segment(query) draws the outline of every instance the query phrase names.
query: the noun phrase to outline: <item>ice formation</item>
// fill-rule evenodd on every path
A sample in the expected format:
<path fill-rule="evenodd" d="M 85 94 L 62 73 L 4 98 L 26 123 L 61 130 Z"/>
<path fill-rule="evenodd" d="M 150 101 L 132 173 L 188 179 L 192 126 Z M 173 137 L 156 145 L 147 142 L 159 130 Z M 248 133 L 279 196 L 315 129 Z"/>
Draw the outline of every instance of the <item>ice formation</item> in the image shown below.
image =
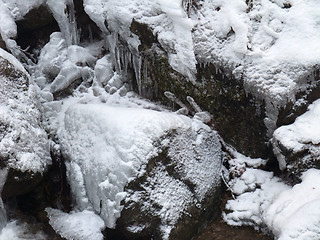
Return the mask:
<path fill-rule="evenodd" d="M 155 2 L 144 0 L 135 1 L 129 0 L 112 1 L 107 3 L 102 0 L 96 1 L 86 0 L 84 3 L 85 10 L 90 17 L 100 28 L 107 36 L 107 40 L 110 52 L 114 55 L 115 62 L 125 62 L 125 59 L 120 60 L 123 54 L 119 54 L 118 43 L 118 35 L 127 42 L 133 61 L 133 66 L 136 73 L 137 80 L 139 86 L 141 66 L 141 60 L 137 50 L 140 43 L 139 37 L 134 34 L 130 33 L 130 26 L 133 19 L 149 25 L 163 47 L 167 48 L 169 55 L 169 61 L 172 67 L 183 75 L 187 76 L 190 80 L 194 80 L 194 75 L 196 72 L 196 61 L 193 48 L 193 42 L 191 32 L 193 25 L 192 20 L 189 19 L 183 7 L 181 0 L 169 1 L 160 0 Z M 105 22 L 108 22 L 108 28 L 106 27 Z"/>
<path fill-rule="evenodd" d="M 78 45 L 80 41 L 77 26 L 75 15 L 75 10 L 73 0 L 62 0 L 58 1 L 52 0 L 47 0 L 46 3 L 51 11 L 52 11 L 54 17 L 58 23 L 62 34 L 68 46 L 73 45 Z"/>

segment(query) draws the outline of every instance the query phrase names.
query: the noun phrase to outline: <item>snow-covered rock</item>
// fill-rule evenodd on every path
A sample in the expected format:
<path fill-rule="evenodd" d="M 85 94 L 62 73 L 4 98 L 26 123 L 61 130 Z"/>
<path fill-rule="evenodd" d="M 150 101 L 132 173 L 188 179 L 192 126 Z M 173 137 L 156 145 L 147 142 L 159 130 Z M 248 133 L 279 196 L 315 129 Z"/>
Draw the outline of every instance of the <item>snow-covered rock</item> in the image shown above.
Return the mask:
<path fill-rule="evenodd" d="M 33 84 L 29 85 L 30 77 L 21 64 L 10 54 L 0 49 L 1 73 L 0 77 L 1 85 L 0 95 L 1 103 L 0 107 L 1 115 L 0 155 L 7 167 L 24 172 L 29 171 L 35 173 L 43 173 L 47 168 L 51 161 L 46 133 L 41 127 L 41 115 L 37 99 L 37 91 Z"/>
<path fill-rule="evenodd" d="M 94 213 L 90 211 L 86 210 L 81 212 L 77 212 L 65 213 L 57 209 L 47 208 L 46 211 L 50 220 L 50 224 L 57 233 L 61 236 L 66 239 L 79 240 L 103 240 L 104 238 L 101 232 L 105 227 L 105 225 L 102 219 Z"/>
<path fill-rule="evenodd" d="M 115 228 L 122 232 L 136 237 L 156 235 L 164 239 L 176 239 L 184 231 L 189 231 L 183 239 L 187 239 L 193 235 L 201 225 L 213 216 L 219 200 L 221 161 L 221 147 L 215 132 L 201 122 L 177 114 L 137 108 L 88 103 L 89 104 L 73 104 L 68 108 L 63 116 L 63 123 L 58 132 L 58 136 L 63 154 L 66 158 L 67 173 L 76 209 L 82 211 L 87 209 L 96 212 L 104 221 L 108 228 Z M 196 217 L 200 224 L 191 223 L 192 217 Z M 118 218 L 120 223 L 117 225 Z"/>
<path fill-rule="evenodd" d="M 301 178 L 302 182 L 291 187 L 282 182 L 278 177 L 274 177 L 272 173 L 261 170 L 253 169 L 247 169 L 241 177 L 231 182 L 231 188 L 234 193 L 238 195 L 235 200 L 229 200 L 226 205 L 228 213 L 224 213 L 224 220 L 229 224 L 235 226 L 242 226 L 249 225 L 255 228 L 274 235 L 275 239 L 284 240 L 289 240 L 317 239 L 320 234 L 319 226 L 318 224 L 320 220 L 319 209 L 320 194 L 319 189 L 320 171 L 315 169 L 311 169 L 304 173 Z"/>
<path fill-rule="evenodd" d="M 6 167 L 10 169 L 8 178 L 3 190 L 2 196 L 7 197 L 23 193 L 31 189 L 39 180 L 39 175 L 43 174 L 51 163 L 51 159 L 49 151 L 49 144 L 46 133 L 41 126 L 41 114 L 38 103 L 37 96 L 37 90 L 31 83 L 29 86 L 30 77 L 19 61 L 10 54 L 0 49 L 0 84 L 1 82 L 0 97 L 1 101 L 0 108 L 0 158 L 2 163 L 2 167 Z M 22 183 L 23 187 L 17 187 L 18 183 Z"/>
<path fill-rule="evenodd" d="M 282 170 L 287 169 L 288 172 L 295 174 L 300 173 L 310 168 L 315 167 L 319 168 L 320 166 L 319 159 L 320 161 L 320 150 L 319 146 L 320 140 L 320 129 L 319 125 L 320 115 L 320 100 L 317 100 L 309 106 L 308 111 L 296 119 L 294 123 L 279 128 L 274 132 L 272 141 L 275 154 L 279 160 L 279 165 Z"/>

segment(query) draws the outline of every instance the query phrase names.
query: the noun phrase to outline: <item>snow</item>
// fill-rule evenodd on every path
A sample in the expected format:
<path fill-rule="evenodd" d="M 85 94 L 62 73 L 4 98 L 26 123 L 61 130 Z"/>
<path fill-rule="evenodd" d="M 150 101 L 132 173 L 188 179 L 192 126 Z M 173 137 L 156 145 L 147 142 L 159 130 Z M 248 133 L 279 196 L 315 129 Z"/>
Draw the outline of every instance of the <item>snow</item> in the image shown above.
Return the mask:
<path fill-rule="evenodd" d="M 275 149 L 281 169 L 285 169 L 287 165 L 285 161 L 285 157 L 281 154 L 278 143 L 279 143 L 285 148 L 289 151 L 296 153 L 308 149 L 315 157 L 319 151 L 317 146 L 320 142 L 320 129 L 319 125 L 320 113 L 320 100 L 317 100 L 309 106 L 308 111 L 296 119 L 294 123 L 279 128 L 274 132 L 272 141 Z"/>
<path fill-rule="evenodd" d="M 121 208 L 120 202 L 126 196 L 123 191 L 124 187 L 132 177 L 135 177 L 143 164 L 146 164 L 148 159 L 155 154 L 154 149 L 153 141 L 159 138 L 168 130 L 178 128 L 187 128 L 192 123 L 189 118 L 170 113 L 157 112 L 149 110 L 119 107 L 114 107 L 102 104 L 76 104 L 69 107 L 64 116 L 64 123 L 59 132 L 59 137 L 63 151 L 68 158 L 70 158 L 69 173 L 77 174 L 83 180 L 85 188 L 81 192 L 86 192 L 86 196 L 90 199 L 88 204 L 83 203 L 83 197 L 78 195 L 81 181 L 71 181 L 74 196 L 78 206 L 85 206 L 91 204 L 96 211 L 100 212 L 108 227 L 114 227 L 116 219 L 120 216 Z M 78 178 L 69 176 L 69 180 Z M 97 188 L 90 188 L 93 184 Z"/>
<path fill-rule="evenodd" d="M 23 172 L 27 171 L 43 173 L 51 162 L 49 151 L 49 145 L 46 132 L 42 129 L 40 124 L 41 114 L 38 107 L 37 96 L 37 89 L 31 85 L 28 87 L 30 77 L 20 63 L 10 54 L 0 50 L 0 60 L 4 68 L 11 69 L 12 73 L 16 74 L 13 82 L 10 76 L 4 75 L 0 76 L 0 80 L 3 90 L 0 90 L 0 97 L 1 101 L 0 108 L 0 121 L 3 129 L 1 133 L 0 146 L 1 157 L 7 160 L 7 166 L 11 168 L 19 170 Z"/>
<path fill-rule="evenodd" d="M 101 232 L 105 227 L 103 220 L 97 215 L 94 212 L 85 210 L 81 212 L 75 212 L 65 213 L 59 210 L 50 208 L 45 208 L 48 215 L 50 224 L 57 233 L 62 237 L 68 240 L 84 240 L 82 239 L 91 240 L 103 240 L 104 238 Z"/>
<path fill-rule="evenodd" d="M 38 240 L 47 240 L 48 236 L 42 231 L 38 229 L 37 228 L 35 232 L 32 228 L 33 226 L 23 222 L 20 222 L 16 220 L 12 221 L 10 221 L 0 233 L 0 240 L 9 240 L 7 239 L 14 240 L 25 240 L 29 239 Z"/>
<path fill-rule="evenodd" d="M 13 16 L 16 21 L 19 20 L 23 19 L 23 15 L 24 17 L 31 9 L 36 8 L 45 3 L 47 1 L 45 0 L 30 0 L 26 1 L 14 0 L 2 0 L 2 1 L 6 6 L 11 13 L 12 17 Z"/>
<path fill-rule="evenodd" d="M 227 211 L 223 213 L 223 219 L 229 224 L 233 226 L 243 226 L 248 225 L 253 227 L 257 230 L 261 230 L 267 233 L 272 233 L 276 239 L 283 240 L 289 240 L 318 239 L 320 234 L 319 224 L 320 218 L 320 211 L 319 207 L 320 195 L 320 170 L 316 169 L 310 169 L 303 173 L 301 178 L 302 182 L 291 187 L 285 183 L 279 178 L 274 176 L 273 173 L 250 167 L 244 167 L 241 163 L 244 156 L 239 154 L 236 158 L 231 160 L 230 164 L 235 168 L 242 167 L 241 175 L 230 180 L 228 184 L 231 190 L 237 197 L 231 201 L 229 199 L 225 207 Z"/>
<path fill-rule="evenodd" d="M 90 17 L 107 36 L 108 45 L 115 61 L 118 61 L 116 54 L 118 37 L 115 35 L 110 36 L 110 31 L 113 31 L 120 35 L 128 44 L 130 50 L 134 57 L 134 63 L 133 65 L 138 77 L 141 65 L 139 65 L 138 48 L 140 41 L 135 34 L 130 33 L 130 25 L 133 19 L 137 20 L 140 22 L 148 24 L 157 36 L 160 44 L 168 50 L 169 61 L 172 67 L 183 75 L 187 76 L 190 80 L 194 80 L 194 75 L 196 72 L 196 61 L 193 48 L 193 42 L 191 32 L 193 25 L 192 20 L 189 19 L 182 6 L 181 0 L 169 1 L 161 0 L 153 2 L 154 1 L 141 0 L 137 1 L 129 0 L 108 1 L 108 3 L 102 0 L 96 1 L 85 0 L 84 3 L 85 10 Z M 108 28 L 104 25 L 106 20 L 108 23 Z"/>
<path fill-rule="evenodd" d="M 315 169 L 310 169 L 302 175 L 302 183 L 296 185 L 291 188 L 280 193 L 267 210 L 264 216 L 265 222 L 279 240 L 292 239 L 297 239 L 301 240 L 306 239 L 318 239 L 320 235 L 320 228 L 319 224 L 320 220 L 320 210 L 319 206 L 320 200 L 320 171 Z"/>
<path fill-rule="evenodd" d="M 191 35 L 191 31 L 193 27 L 193 23 L 191 19 L 189 19 L 185 11 L 182 6 L 182 0 L 158 0 L 162 11 L 165 12 L 172 22 L 174 29 L 174 38 L 176 42 L 175 48 L 176 52 L 175 54 L 169 54 L 169 62 L 172 67 L 179 72 L 183 74 L 187 74 L 190 80 L 195 80 L 196 66 L 197 61 L 196 61 L 193 48 L 193 40 Z"/>
<path fill-rule="evenodd" d="M 161 166 L 154 169 L 151 176 L 148 177 L 147 182 L 143 187 L 144 191 L 148 192 L 148 199 L 144 199 L 139 196 L 139 191 L 135 192 L 133 196 L 130 197 L 130 199 L 140 203 L 143 205 L 143 209 L 148 209 L 150 212 L 154 207 L 151 205 L 155 204 L 159 206 L 159 210 L 152 214 L 160 217 L 161 223 L 160 229 L 162 233 L 162 239 L 168 239 L 168 238 L 178 219 L 181 217 L 182 213 L 187 211 L 187 207 L 192 203 L 193 199 L 193 195 L 192 193 L 185 184 L 169 175 L 165 170 L 165 166 Z"/>

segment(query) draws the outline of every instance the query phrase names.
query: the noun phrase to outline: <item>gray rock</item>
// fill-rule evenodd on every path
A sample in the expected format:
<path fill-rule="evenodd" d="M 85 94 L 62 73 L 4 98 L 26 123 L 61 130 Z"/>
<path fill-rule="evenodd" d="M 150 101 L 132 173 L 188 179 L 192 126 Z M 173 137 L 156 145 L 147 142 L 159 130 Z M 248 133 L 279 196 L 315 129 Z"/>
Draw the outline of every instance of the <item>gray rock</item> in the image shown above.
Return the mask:
<path fill-rule="evenodd" d="M 3 189 L 2 196 L 4 199 L 25 193 L 29 191 L 41 180 L 41 176 L 47 168 L 51 161 L 49 150 L 49 146 L 46 133 L 41 127 L 41 114 L 38 106 L 36 89 L 31 85 L 29 85 L 29 76 L 20 63 L 11 55 L 0 49 L 0 83 L 1 87 L 0 92 L 0 112 L 0 167 L 9 169 L 8 177 Z"/>
<path fill-rule="evenodd" d="M 120 217 L 117 222 L 116 231 L 122 233 L 126 239 L 176 239 L 174 240 L 190 239 L 209 221 L 214 217 L 218 210 L 220 198 L 221 146 L 214 132 L 207 132 L 201 129 L 198 133 L 178 130 L 170 133 L 162 138 L 165 139 L 159 147 L 160 151 L 159 155 L 149 160 L 145 173 L 140 177 L 132 181 L 127 185 L 126 190 L 129 194 L 124 201 L 125 204 Z"/>

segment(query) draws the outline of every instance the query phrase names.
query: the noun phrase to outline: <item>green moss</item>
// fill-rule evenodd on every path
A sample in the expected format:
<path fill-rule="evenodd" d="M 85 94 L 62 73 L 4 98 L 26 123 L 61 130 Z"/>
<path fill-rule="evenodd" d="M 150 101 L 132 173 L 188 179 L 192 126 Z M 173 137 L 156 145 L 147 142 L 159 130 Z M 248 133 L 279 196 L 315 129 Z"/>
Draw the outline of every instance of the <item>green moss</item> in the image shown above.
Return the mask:
<path fill-rule="evenodd" d="M 164 91 L 169 91 L 173 93 L 188 106 L 188 102 L 186 100 L 187 96 L 192 96 L 202 109 L 209 112 L 213 115 L 214 126 L 226 142 L 233 145 L 239 151 L 252 157 L 269 157 L 273 154 L 267 144 L 268 140 L 266 136 L 267 130 L 264 123 L 265 113 L 265 108 L 264 104 L 245 92 L 242 81 L 237 80 L 224 74 L 221 69 L 218 72 L 215 66 L 211 64 L 205 67 L 198 67 L 198 71 L 196 84 L 191 83 L 183 76 L 172 69 L 168 62 L 166 55 L 151 49 L 142 53 L 143 57 L 143 66 L 147 70 L 143 72 L 142 81 L 143 88 L 142 95 L 154 101 L 158 101 L 168 106 L 172 106 L 172 103 L 164 96 Z M 173 106 L 176 110 L 180 106 Z"/>

